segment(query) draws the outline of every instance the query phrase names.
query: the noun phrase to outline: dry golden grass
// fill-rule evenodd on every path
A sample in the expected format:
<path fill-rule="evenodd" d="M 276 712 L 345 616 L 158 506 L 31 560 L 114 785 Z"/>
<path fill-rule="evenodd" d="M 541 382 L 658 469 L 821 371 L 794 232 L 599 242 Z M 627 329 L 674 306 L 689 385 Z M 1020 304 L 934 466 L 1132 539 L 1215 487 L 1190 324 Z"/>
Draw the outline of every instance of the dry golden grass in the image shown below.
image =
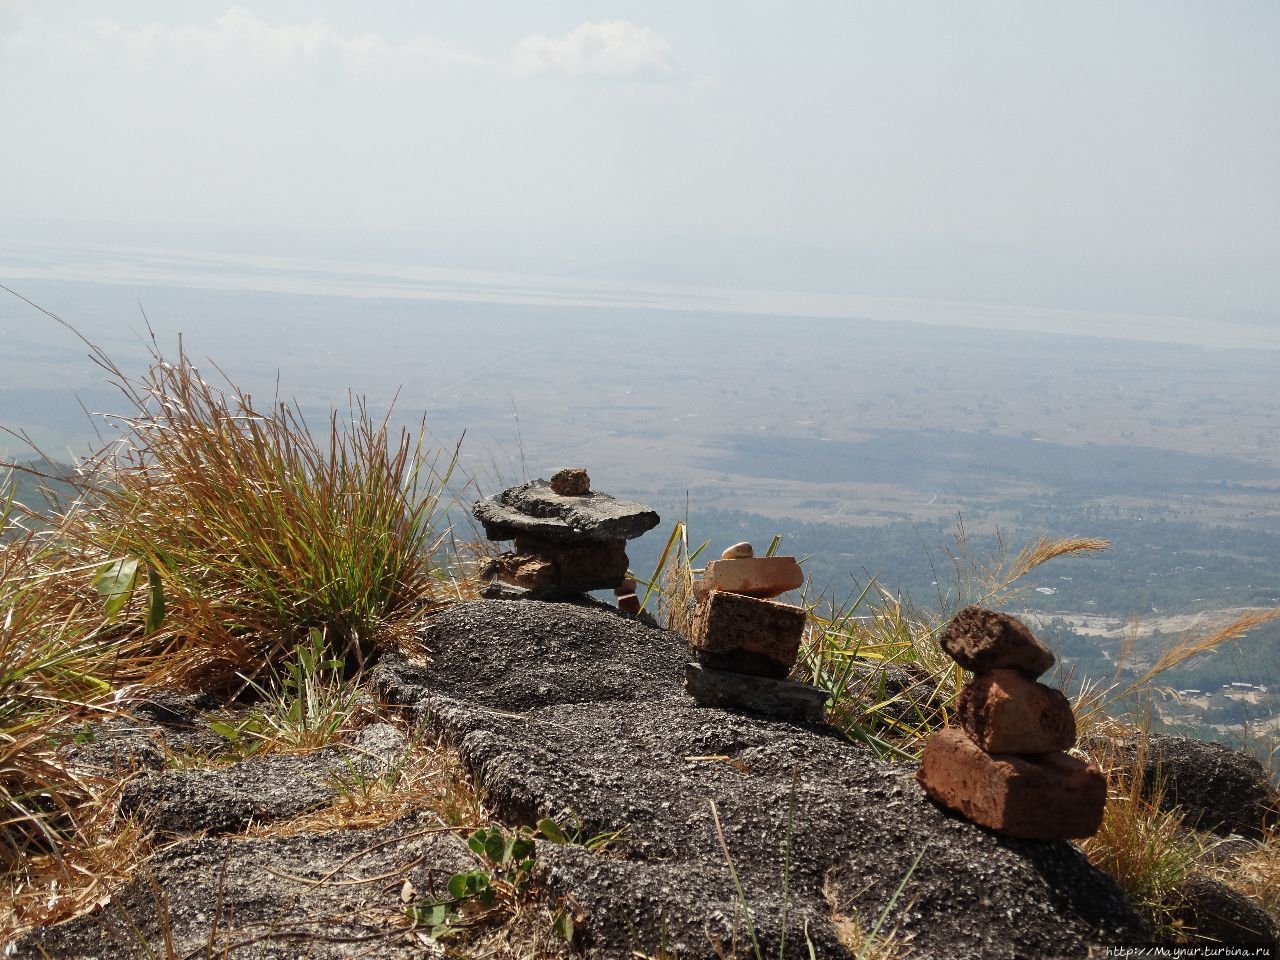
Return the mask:
<path fill-rule="evenodd" d="M 1094 759 L 1105 773 L 1108 783 L 1108 798 L 1100 830 L 1078 844 L 1092 863 L 1113 877 L 1137 909 L 1148 919 L 1159 940 L 1167 941 L 1175 934 L 1171 914 L 1177 905 L 1174 891 L 1218 841 L 1186 828 L 1179 810 L 1162 810 L 1163 784 L 1143 782 L 1147 739 L 1146 729 L 1137 730 L 1134 753 L 1128 755 L 1111 740 L 1096 740 L 1104 745 Z"/>
<path fill-rule="evenodd" d="M 22 531 L 13 512 L 18 509 L 0 492 L 0 887 L 14 899 L 13 910 L 31 911 L 30 891 L 60 880 L 64 887 L 76 887 L 74 867 L 87 853 L 80 838 L 97 829 L 95 800 L 104 786 L 92 777 L 68 768 L 57 753 L 55 737 L 74 721 L 102 712 L 116 680 L 131 675 L 139 650 L 136 633 L 111 629 L 88 585 L 92 572 L 69 566 L 48 535 Z"/>
<path fill-rule="evenodd" d="M 1117 653 L 1115 674 L 1110 683 L 1094 683 L 1081 690 L 1074 705 L 1081 734 L 1085 733 L 1108 716 L 1124 715 L 1141 718 L 1146 716 L 1149 698 L 1154 694 L 1173 696 L 1173 691 L 1158 686 L 1156 682 L 1161 675 L 1194 657 L 1215 652 L 1224 645 L 1243 641 L 1251 630 L 1265 623 L 1280 620 L 1280 609 L 1249 612 L 1206 634 L 1189 633 L 1179 638 L 1163 650 L 1158 658 L 1133 679 L 1120 680 L 1122 669 L 1130 660 L 1138 637 L 1137 622 L 1132 623 Z M 1142 724 L 1131 722 L 1130 727 Z"/>
<path fill-rule="evenodd" d="M 114 890 L 145 862 L 151 851 L 148 835 L 138 824 L 117 817 L 114 801 L 122 782 L 92 781 L 84 794 L 76 798 L 74 831 L 47 852 L 29 855 L 20 869 L 0 874 L 0 945 L 10 941 L 26 930 L 61 922 L 106 902 Z"/>
<path fill-rule="evenodd" d="M 262 406 L 224 377 L 221 385 L 208 381 L 179 343 L 175 359 L 166 358 L 152 341 L 152 365 L 140 378 L 127 375 L 98 347 L 88 343 L 93 358 L 120 393 L 127 413 L 114 419 L 124 434 L 78 465 L 79 498 L 58 516 L 57 545 L 81 568 L 119 564 L 123 621 L 146 624 L 153 646 L 164 653 L 165 675 L 205 689 L 230 683 L 287 653 L 299 638 L 318 628 L 337 655 L 357 664 L 423 612 L 464 592 L 455 581 L 444 548 L 449 534 L 439 526 L 458 450 L 430 452 L 424 423 L 413 431 L 392 426 L 391 412 L 374 419 L 361 399 L 352 399 L 349 410 L 329 412 L 322 433 L 314 433 L 299 406 L 274 400 Z"/>
<path fill-rule="evenodd" d="M 1213 876 L 1256 901 L 1280 921 L 1280 824 L 1269 830 L 1258 849 L 1214 870 Z"/>
<path fill-rule="evenodd" d="M 912 935 L 902 931 L 899 925 L 886 928 L 885 922 L 887 911 L 876 921 L 871 921 L 856 911 L 846 914 L 837 910 L 837 896 L 828 883 L 824 881 L 823 894 L 831 911 L 831 919 L 838 941 L 853 960 L 910 960 L 914 953 L 911 943 Z"/>
<path fill-rule="evenodd" d="M 331 805 L 287 821 L 253 827 L 249 836 L 286 836 L 339 829 L 359 829 L 373 827 L 393 821 L 410 813 L 428 811 L 436 816 L 441 826 L 461 830 L 474 829 L 493 822 L 454 751 L 441 743 L 414 737 L 403 758 L 369 774 L 353 772 L 351 776 L 339 775 L 333 780 L 339 791 L 336 801 Z"/>

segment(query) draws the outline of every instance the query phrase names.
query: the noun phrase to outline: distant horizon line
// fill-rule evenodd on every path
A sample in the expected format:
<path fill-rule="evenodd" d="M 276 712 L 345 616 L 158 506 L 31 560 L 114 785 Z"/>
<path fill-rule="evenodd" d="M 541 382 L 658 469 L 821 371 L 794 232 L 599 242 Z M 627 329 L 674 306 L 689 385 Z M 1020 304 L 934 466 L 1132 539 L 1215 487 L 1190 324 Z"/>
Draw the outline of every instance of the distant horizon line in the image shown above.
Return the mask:
<path fill-rule="evenodd" d="M 407 299 L 535 306 L 588 307 L 739 314 L 778 319 L 851 320 L 1160 343 L 1216 350 L 1247 349 L 1280 350 L 1280 330 L 1243 323 L 1183 316 L 880 295 L 613 281 L 549 273 L 429 266 L 312 256 L 302 257 L 151 247 L 137 244 L 75 243 L 0 239 L 0 277 L 11 288 L 25 280 L 122 286 L 133 285 L 358 299 Z"/>

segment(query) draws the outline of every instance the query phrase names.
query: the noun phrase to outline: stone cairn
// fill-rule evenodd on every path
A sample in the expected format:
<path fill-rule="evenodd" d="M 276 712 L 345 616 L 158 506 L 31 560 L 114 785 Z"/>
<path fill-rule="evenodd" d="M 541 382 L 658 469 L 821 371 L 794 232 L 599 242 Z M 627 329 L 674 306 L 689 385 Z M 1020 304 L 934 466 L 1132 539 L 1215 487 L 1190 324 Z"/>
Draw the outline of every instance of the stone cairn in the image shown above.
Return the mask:
<path fill-rule="evenodd" d="M 805 609 L 770 599 L 802 585 L 803 575 L 795 557 L 755 557 L 751 544 L 743 542 L 726 549 L 719 560 L 708 563 L 703 578 L 694 584 L 695 609 L 690 640 L 696 660 L 686 665 L 686 689 L 699 703 L 814 723 L 822 723 L 827 693 L 814 687 L 785 679 L 796 661 L 806 621 Z"/>
<path fill-rule="evenodd" d="M 1056 659 L 1022 622 L 1009 615 L 969 606 L 956 614 L 939 639 L 945 652 L 974 676 L 960 691 L 956 711 L 961 726 L 938 730 L 927 743 L 917 778 L 931 798 L 979 824 L 1009 836 L 1032 839 L 1086 838 L 1093 835 L 1101 824 L 1106 798 L 1106 781 L 1098 767 L 1065 753 L 1076 743 L 1076 721 L 1064 693 L 1036 681 Z"/>
<path fill-rule="evenodd" d="M 476 502 L 472 513 L 483 524 L 487 538 L 496 542 L 514 540 L 514 549 L 491 560 L 481 574 L 486 581 L 480 593 L 489 599 L 560 600 L 603 588 L 616 591 L 622 611 L 638 613 L 634 581 L 629 579 L 625 541 L 638 537 L 661 522 L 657 513 L 644 506 L 590 490 L 590 479 L 584 468 L 568 468 L 555 473 L 550 481 L 537 479 Z"/>

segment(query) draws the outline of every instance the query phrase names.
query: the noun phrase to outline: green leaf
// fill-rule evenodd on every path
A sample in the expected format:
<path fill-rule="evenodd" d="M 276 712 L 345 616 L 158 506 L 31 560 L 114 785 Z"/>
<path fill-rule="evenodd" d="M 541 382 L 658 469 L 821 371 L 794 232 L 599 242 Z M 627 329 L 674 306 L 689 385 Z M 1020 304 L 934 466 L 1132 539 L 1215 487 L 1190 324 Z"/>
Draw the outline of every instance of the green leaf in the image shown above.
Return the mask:
<path fill-rule="evenodd" d="M 166 615 L 166 603 L 163 582 L 158 571 L 154 567 L 148 566 L 147 570 L 149 593 L 149 603 L 146 630 L 153 633 L 157 631 L 163 623 Z"/>
<path fill-rule="evenodd" d="M 99 595 L 105 602 L 104 608 L 107 621 L 113 621 L 131 597 L 137 577 L 138 560 L 131 558 L 124 558 L 105 565 L 99 569 L 94 579 L 95 587 Z"/>
<path fill-rule="evenodd" d="M 556 915 L 553 922 L 553 933 L 567 943 L 572 943 L 575 926 L 573 917 L 571 911 L 566 908 L 562 908 Z"/>
<path fill-rule="evenodd" d="M 485 845 L 485 852 L 489 859 L 496 864 L 502 864 L 508 862 L 510 858 L 510 841 L 498 831 L 494 831 L 487 839 Z"/>
<path fill-rule="evenodd" d="M 474 870 L 456 874 L 450 877 L 447 887 L 450 897 L 457 902 L 475 897 L 486 891 L 490 885 L 490 878 L 484 870 Z"/>
<path fill-rule="evenodd" d="M 570 843 L 570 839 L 563 829 L 554 819 L 548 818 L 537 820 L 537 829 L 542 836 L 549 841 L 558 844 L 566 844 Z"/>
<path fill-rule="evenodd" d="M 518 861 L 531 860 L 536 848 L 534 842 L 530 839 L 526 838 L 514 839 L 509 848 L 509 860 Z"/>
<path fill-rule="evenodd" d="M 414 923 L 434 928 L 446 923 L 448 918 L 450 908 L 448 904 L 425 901 L 417 905 L 410 907 L 407 912 L 410 918 Z M 434 929 L 431 936 L 435 936 Z"/>
<path fill-rule="evenodd" d="M 450 897 L 454 900 L 462 900 L 469 896 L 468 885 L 468 878 L 466 874 L 455 874 L 450 877 L 447 886 Z"/>
<path fill-rule="evenodd" d="M 214 733 L 221 736 L 230 741 L 236 741 L 239 737 L 241 732 L 238 726 L 224 721 L 214 721 L 209 724 L 209 729 Z"/>
<path fill-rule="evenodd" d="M 472 852 L 480 856 L 485 855 L 485 842 L 487 835 L 487 831 L 476 831 L 467 839 L 467 845 Z"/>

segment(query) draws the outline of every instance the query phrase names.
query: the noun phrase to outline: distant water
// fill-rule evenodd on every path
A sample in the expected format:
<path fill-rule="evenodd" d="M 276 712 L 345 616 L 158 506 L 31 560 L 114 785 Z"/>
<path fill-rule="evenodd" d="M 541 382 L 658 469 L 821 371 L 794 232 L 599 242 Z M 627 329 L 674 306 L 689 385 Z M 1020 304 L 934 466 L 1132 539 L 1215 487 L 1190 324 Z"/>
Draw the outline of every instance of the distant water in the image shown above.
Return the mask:
<path fill-rule="evenodd" d="M 397 264 L 269 257 L 148 248 L 0 241 L 0 281 L 10 285 L 26 280 L 70 281 L 350 297 L 444 300 L 554 306 L 632 307 L 785 317 L 853 317 L 881 321 L 903 321 L 930 325 L 1111 338 L 1198 346 L 1213 349 L 1280 349 L 1280 324 L 1248 325 L 1186 317 L 1096 312 L 857 295 L 616 283 L 557 276 Z"/>

